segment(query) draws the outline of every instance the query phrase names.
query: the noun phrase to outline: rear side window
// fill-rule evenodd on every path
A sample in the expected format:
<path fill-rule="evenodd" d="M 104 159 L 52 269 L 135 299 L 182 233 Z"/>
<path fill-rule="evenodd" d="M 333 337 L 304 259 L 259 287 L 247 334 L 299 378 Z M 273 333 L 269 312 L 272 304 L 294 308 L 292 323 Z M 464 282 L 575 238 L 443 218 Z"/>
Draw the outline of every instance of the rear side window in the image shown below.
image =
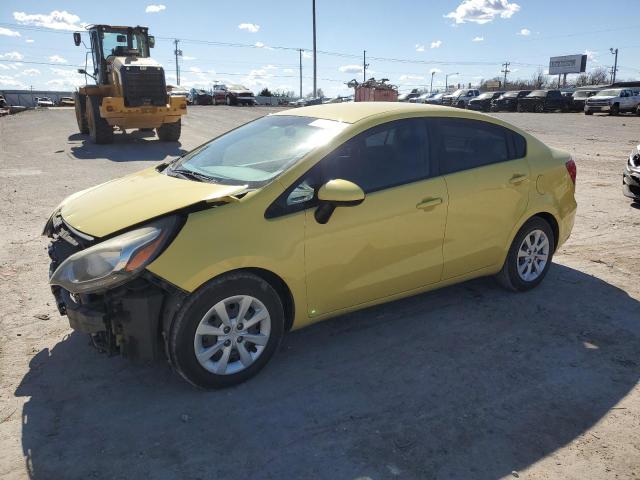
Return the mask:
<path fill-rule="evenodd" d="M 435 121 L 437 133 L 438 144 L 437 149 L 441 173 L 446 174 L 470 169 L 523 157 L 526 155 L 526 140 L 520 135 L 506 128 L 496 125 L 481 121 L 465 119 L 443 118 Z"/>

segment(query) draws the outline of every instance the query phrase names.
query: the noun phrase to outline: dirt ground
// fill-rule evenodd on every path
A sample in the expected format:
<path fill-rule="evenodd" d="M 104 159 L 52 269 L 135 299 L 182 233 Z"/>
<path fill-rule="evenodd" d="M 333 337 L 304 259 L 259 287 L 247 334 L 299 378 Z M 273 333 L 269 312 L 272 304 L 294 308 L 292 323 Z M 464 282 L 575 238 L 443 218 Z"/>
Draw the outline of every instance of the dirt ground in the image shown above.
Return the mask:
<path fill-rule="evenodd" d="M 172 373 L 165 362 L 142 366 L 96 353 L 83 335 L 72 333 L 65 318 L 58 315 L 47 284 L 48 258 L 40 232 L 51 210 L 68 194 L 173 157 L 230 128 L 270 111 L 265 108 L 193 107 L 184 121 L 182 144 L 164 144 L 138 133 L 119 137 L 113 146 L 95 146 L 78 134 L 72 109 L 33 111 L 0 119 L 0 477 L 4 479 L 174 479 L 287 479 L 291 478 L 354 479 L 640 479 L 640 210 L 621 195 L 621 173 L 630 150 L 640 139 L 640 117 L 588 117 L 578 114 L 499 114 L 552 146 L 572 151 L 578 167 L 577 199 L 579 207 L 573 236 L 556 256 L 548 276 L 539 288 L 525 294 L 506 293 L 490 279 L 480 279 L 335 319 L 288 335 L 279 353 L 258 377 L 236 388 L 213 392 L 197 391 Z"/>

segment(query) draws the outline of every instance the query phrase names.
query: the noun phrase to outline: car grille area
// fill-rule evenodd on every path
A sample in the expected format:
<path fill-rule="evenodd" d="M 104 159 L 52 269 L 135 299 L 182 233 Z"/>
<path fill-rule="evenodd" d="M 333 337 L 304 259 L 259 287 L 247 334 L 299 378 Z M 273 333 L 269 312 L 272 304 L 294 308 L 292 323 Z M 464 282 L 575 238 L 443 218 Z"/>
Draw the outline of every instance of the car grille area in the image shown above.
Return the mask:
<path fill-rule="evenodd" d="M 124 98 L 125 106 L 130 107 L 153 106 L 165 106 L 167 102 L 167 93 L 164 72 L 162 67 L 128 66 L 121 68 L 121 77 L 124 94 Z"/>

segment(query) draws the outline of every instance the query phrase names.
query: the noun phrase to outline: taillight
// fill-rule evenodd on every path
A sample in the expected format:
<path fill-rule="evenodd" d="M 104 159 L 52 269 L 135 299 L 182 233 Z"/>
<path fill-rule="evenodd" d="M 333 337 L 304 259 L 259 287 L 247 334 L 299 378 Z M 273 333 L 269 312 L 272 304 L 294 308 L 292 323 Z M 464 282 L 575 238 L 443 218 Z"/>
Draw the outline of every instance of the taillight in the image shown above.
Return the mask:
<path fill-rule="evenodd" d="M 576 183 L 577 169 L 576 165 L 573 159 L 571 159 L 567 161 L 565 165 L 571 179 L 574 184 Z"/>

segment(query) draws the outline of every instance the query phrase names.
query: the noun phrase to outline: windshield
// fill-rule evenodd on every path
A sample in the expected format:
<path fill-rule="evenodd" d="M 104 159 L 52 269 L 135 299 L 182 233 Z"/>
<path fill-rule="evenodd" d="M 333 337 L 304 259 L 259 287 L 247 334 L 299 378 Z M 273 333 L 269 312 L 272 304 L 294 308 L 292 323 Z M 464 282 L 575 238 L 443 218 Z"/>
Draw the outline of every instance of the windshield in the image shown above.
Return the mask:
<path fill-rule="evenodd" d="M 514 91 L 512 92 L 508 92 L 502 95 L 503 98 L 510 98 L 517 97 L 518 93 L 518 91 Z"/>
<path fill-rule="evenodd" d="M 611 89 L 607 90 L 603 90 L 597 93 L 596 96 L 610 96 L 612 97 L 619 96 L 621 90 Z"/>
<path fill-rule="evenodd" d="M 459 96 L 464 94 L 465 92 L 465 90 L 461 89 L 459 89 L 455 91 L 450 95 L 455 96 Z"/>
<path fill-rule="evenodd" d="M 547 91 L 543 90 L 538 90 L 534 91 L 527 95 L 530 97 L 544 97 L 547 95 Z"/>
<path fill-rule="evenodd" d="M 484 93 L 478 96 L 477 99 L 489 99 L 493 97 L 494 93 L 492 92 L 487 92 L 489 93 Z"/>
<path fill-rule="evenodd" d="M 243 86 L 238 84 L 232 84 L 228 86 L 229 89 L 236 90 L 247 90 L 246 87 Z"/>
<path fill-rule="evenodd" d="M 130 34 L 125 30 L 100 33 L 102 43 L 103 55 L 105 58 L 109 56 L 124 56 L 129 55 L 129 50 L 137 50 L 136 56 L 143 58 L 148 57 L 147 53 L 146 36 L 139 32 L 133 32 Z"/>
<path fill-rule="evenodd" d="M 576 91 L 573 95 L 574 98 L 586 98 L 592 95 L 592 92 L 588 91 Z"/>
<path fill-rule="evenodd" d="M 167 173 L 185 176 L 191 178 L 195 177 L 199 180 L 232 185 L 246 185 L 256 188 L 264 185 L 286 170 L 314 149 L 327 143 L 348 125 L 342 122 L 299 116 L 272 115 L 250 122 L 215 139 L 191 152 L 174 163 Z"/>

